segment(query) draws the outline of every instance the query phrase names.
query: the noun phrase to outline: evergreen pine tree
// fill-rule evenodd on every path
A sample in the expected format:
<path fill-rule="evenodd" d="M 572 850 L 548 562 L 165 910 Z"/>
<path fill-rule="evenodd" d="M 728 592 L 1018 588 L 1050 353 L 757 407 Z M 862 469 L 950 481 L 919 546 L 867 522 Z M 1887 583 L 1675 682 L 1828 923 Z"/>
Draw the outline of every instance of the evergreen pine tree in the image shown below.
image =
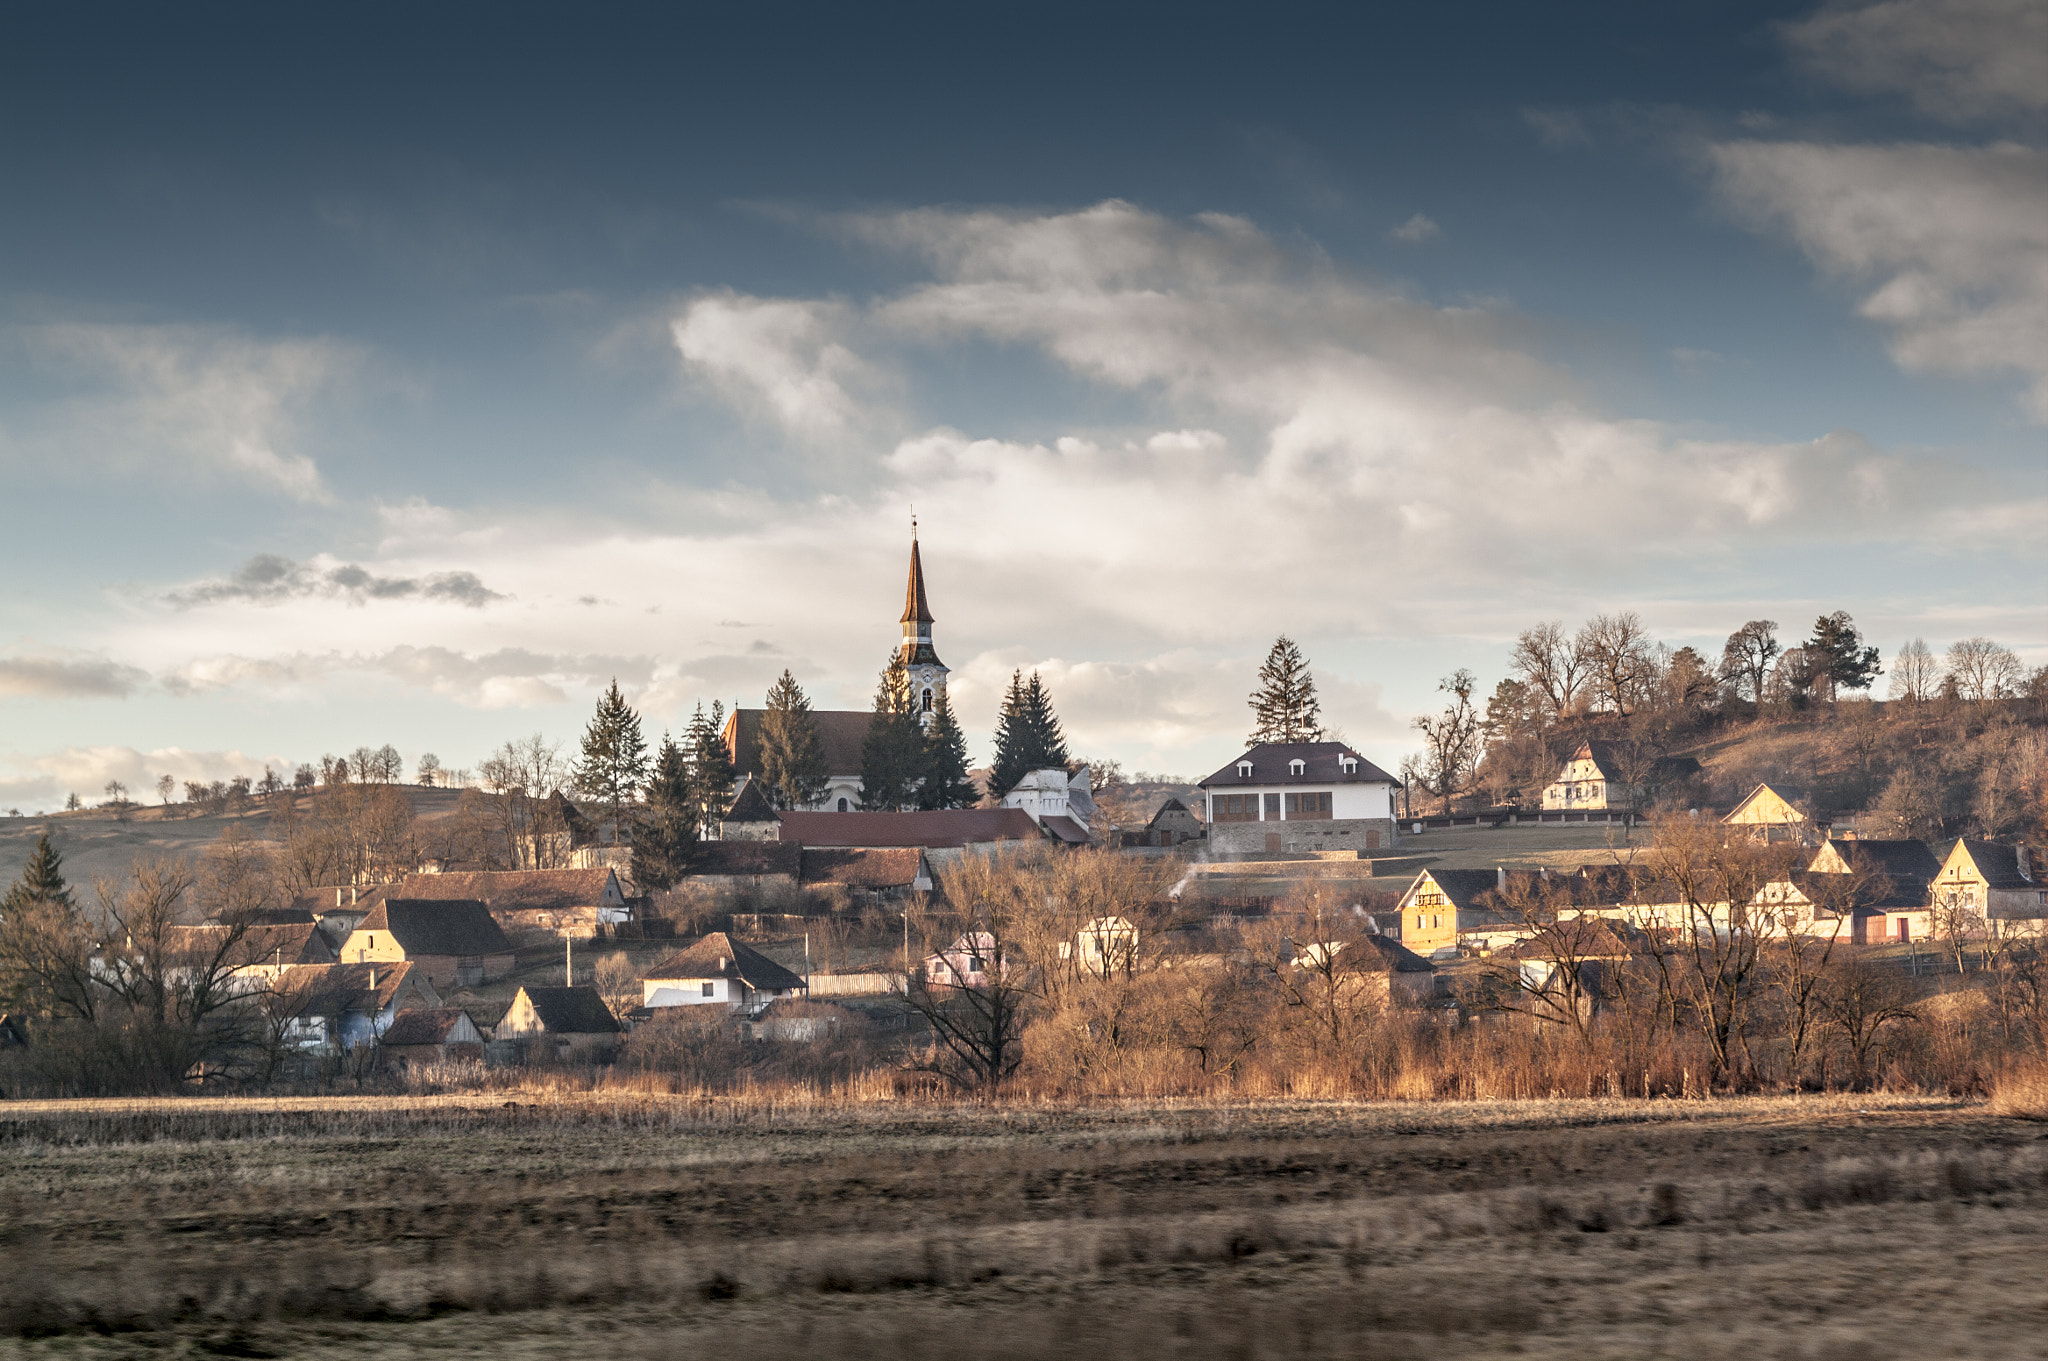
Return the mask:
<path fill-rule="evenodd" d="M 897 811 L 914 805 L 924 764 L 924 739 L 913 702 L 907 670 L 900 654 L 895 654 L 881 674 L 870 724 L 862 745 L 862 810 L 867 811 Z"/>
<path fill-rule="evenodd" d="M 818 730 L 807 696 L 787 669 L 766 695 L 766 711 L 762 720 L 760 740 L 761 781 L 765 792 L 777 809 L 799 808 L 815 802 L 824 792 L 829 774 Z"/>
<path fill-rule="evenodd" d="M 0 914 L 11 912 L 30 903 L 40 902 L 60 905 L 67 908 L 76 907 L 73 895 L 62 873 L 62 857 L 46 835 L 40 837 L 19 878 L 0 900 Z"/>
<path fill-rule="evenodd" d="M 1824 676 L 1828 699 L 1832 699 L 1836 688 L 1866 691 L 1881 672 L 1879 648 L 1862 646 L 1862 638 L 1846 610 L 1817 618 L 1812 637 L 1805 647 L 1819 659 L 1819 671 Z"/>
<path fill-rule="evenodd" d="M 1325 730 L 1320 722 L 1320 705 L 1307 661 L 1293 641 L 1283 635 L 1274 644 L 1258 674 L 1259 688 L 1248 699 L 1255 716 L 1255 725 L 1248 744 L 1313 742 L 1321 739 Z"/>
<path fill-rule="evenodd" d="M 723 741 L 724 712 L 720 701 L 714 701 L 708 718 L 700 702 L 686 734 L 691 775 L 691 803 L 696 815 L 701 836 L 711 837 L 717 834 L 719 820 L 731 801 L 736 774 L 731 756 Z"/>
<path fill-rule="evenodd" d="M 1027 683 L 1019 671 L 1014 673 L 998 719 L 995 756 L 991 776 L 991 790 L 998 798 L 1013 788 L 1031 771 L 1049 768 L 1065 769 L 1071 760 L 1049 692 L 1036 671 Z"/>
<path fill-rule="evenodd" d="M 669 889 L 686 872 L 699 842 L 699 815 L 693 800 L 692 772 L 685 751 L 665 732 L 647 785 L 647 813 L 633 845 L 633 878 L 642 892 Z"/>
<path fill-rule="evenodd" d="M 936 810 L 971 806 L 978 799 L 977 791 L 968 776 L 968 750 L 965 737 L 950 706 L 950 700 L 942 689 L 937 700 L 930 723 L 923 735 L 924 748 L 923 779 L 918 791 L 917 804 L 921 809 Z"/>
<path fill-rule="evenodd" d="M 603 806 L 610 815 L 614 842 L 628 840 L 626 821 L 630 807 L 637 801 L 648 774 L 649 763 L 639 716 L 624 700 L 615 679 L 599 701 L 595 714 L 584 733 L 581 757 L 573 771 L 575 791 Z"/>

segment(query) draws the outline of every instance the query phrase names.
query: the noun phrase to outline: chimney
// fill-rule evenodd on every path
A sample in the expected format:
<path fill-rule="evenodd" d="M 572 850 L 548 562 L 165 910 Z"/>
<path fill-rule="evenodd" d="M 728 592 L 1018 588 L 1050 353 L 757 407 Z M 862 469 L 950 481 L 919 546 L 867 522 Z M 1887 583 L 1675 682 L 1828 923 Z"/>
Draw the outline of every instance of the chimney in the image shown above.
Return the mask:
<path fill-rule="evenodd" d="M 369 988 L 373 993 L 377 987 L 377 972 L 375 966 L 372 965 L 369 972 Z"/>
<path fill-rule="evenodd" d="M 2033 878 L 2029 848 L 2026 842 L 2021 841 L 2015 844 L 2016 867 L 2021 877 L 2031 882 Z"/>
<path fill-rule="evenodd" d="M 342 904 L 342 889 L 338 886 L 335 890 L 335 905 L 338 909 Z"/>
<path fill-rule="evenodd" d="M 354 905 L 358 902 L 357 895 L 357 888 L 351 884 L 350 889 L 350 904 Z"/>
<path fill-rule="evenodd" d="M 1507 877 L 1504 867 L 1497 866 L 1496 873 L 1496 888 L 1504 891 L 1507 886 Z"/>

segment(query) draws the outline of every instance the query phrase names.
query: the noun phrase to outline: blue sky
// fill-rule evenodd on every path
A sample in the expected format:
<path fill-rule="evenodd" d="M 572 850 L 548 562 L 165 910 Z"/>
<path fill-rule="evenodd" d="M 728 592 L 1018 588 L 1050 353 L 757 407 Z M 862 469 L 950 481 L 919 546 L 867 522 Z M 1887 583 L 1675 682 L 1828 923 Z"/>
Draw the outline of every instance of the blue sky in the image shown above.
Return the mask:
<path fill-rule="evenodd" d="M 1302 640 L 1342 732 L 1391 767 L 1440 675 L 1464 664 L 1490 684 L 1527 623 L 1635 608 L 1663 640 L 1713 648 L 1743 620 L 1849 609 L 1883 649 L 1985 633 L 2045 661 L 2043 420 L 2048 418 L 2048 11 L 2012 0 L 1899 0 L 1877 5 L 1059 7 L 535 7 L 15 6 L 0 63 L 0 483 L 8 490 L 0 621 L 0 803 L 42 807 L 115 778 L 214 778 L 382 741 L 462 767 L 518 734 L 572 738 L 613 674 L 659 729 L 711 697 L 752 702 L 785 665 L 827 706 L 864 706 L 895 630 L 911 504 L 921 520 L 940 646 L 979 753 L 1011 667 L 1044 670 L 1079 751 L 1193 775 L 1234 755 L 1253 669 L 1276 632 Z"/>

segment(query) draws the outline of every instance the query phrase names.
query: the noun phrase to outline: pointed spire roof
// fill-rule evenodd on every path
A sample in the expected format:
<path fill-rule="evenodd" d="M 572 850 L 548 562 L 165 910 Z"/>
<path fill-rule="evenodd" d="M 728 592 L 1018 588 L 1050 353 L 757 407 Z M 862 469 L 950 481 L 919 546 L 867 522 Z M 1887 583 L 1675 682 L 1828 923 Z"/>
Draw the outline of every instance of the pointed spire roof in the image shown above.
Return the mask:
<path fill-rule="evenodd" d="M 918 543 L 914 534 L 906 597 L 906 609 L 901 621 L 905 623 L 934 623 L 927 601 Z"/>

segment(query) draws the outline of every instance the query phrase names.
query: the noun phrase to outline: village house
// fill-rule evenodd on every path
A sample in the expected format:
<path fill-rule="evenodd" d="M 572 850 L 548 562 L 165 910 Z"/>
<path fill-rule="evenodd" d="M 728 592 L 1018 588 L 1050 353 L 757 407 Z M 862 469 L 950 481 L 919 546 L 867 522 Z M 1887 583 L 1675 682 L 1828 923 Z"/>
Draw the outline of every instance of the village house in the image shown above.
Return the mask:
<path fill-rule="evenodd" d="M 1294 853 L 1347 849 L 1376 850 L 1396 845 L 1394 795 L 1398 782 L 1341 742 L 1261 743 L 1199 783 L 1205 797 L 1210 854 L 1219 858 L 1269 852 Z"/>
<path fill-rule="evenodd" d="M 215 962 L 232 968 L 233 976 L 252 985 L 277 977 L 286 969 L 301 965 L 333 964 L 339 960 L 338 952 L 312 920 L 287 925 L 250 925 L 237 934 L 235 928 L 220 924 L 172 927 L 171 940 L 180 955 L 190 960 Z"/>
<path fill-rule="evenodd" d="M 1068 845 L 1084 845 L 1092 840 L 1091 823 L 1098 817 L 1092 797 L 1090 768 L 1084 764 L 1071 773 L 1059 768 L 1049 768 L 1027 772 L 999 801 L 1001 807 L 1022 810 L 1051 838 Z"/>
<path fill-rule="evenodd" d="M 927 956 L 924 962 L 924 973 L 928 985 L 935 988 L 980 988 L 988 985 L 991 969 L 999 980 L 1007 978 L 1011 970 L 1011 961 L 992 933 L 985 931 L 965 932 L 948 946 Z"/>
<path fill-rule="evenodd" d="M 1534 1016 L 1555 1022 L 1569 1022 L 1575 1013 L 1580 1021 L 1592 1020 L 1602 999 L 1613 991 L 1608 981 L 1618 969 L 1625 967 L 1637 952 L 1628 937 L 1641 938 L 1632 928 L 1590 916 L 1577 916 L 1545 923 L 1540 930 L 1501 949 L 1498 957 L 1516 971 L 1524 1004 Z"/>
<path fill-rule="evenodd" d="M 615 870 L 608 867 L 505 871 L 488 871 L 409 875 L 392 893 L 413 900 L 473 900 L 482 902 L 501 925 L 509 929 L 542 929 L 567 938 L 590 939 L 603 927 L 630 921 L 634 913 Z"/>
<path fill-rule="evenodd" d="M 1543 792 L 1541 805 L 1544 810 L 1605 810 L 1631 807 L 1633 790 L 1621 779 L 1613 742 L 1591 739 L 1582 743 Z"/>
<path fill-rule="evenodd" d="M 337 1053 L 377 1042 L 400 1014 L 411 1009 L 440 1007 L 443 1001 L 422 970 L 409 962 L 293 966 L 274 980 L 266 1004 L 284 1023 L 284 1043 L 300 1050 Z"/>
<path fill-rule="evenodd" d="M 710 933 L 649 969 L 643 978 L 643 1005 L 651 1009 L 676 1006 L 721 1005 L 734 1010 L 757 1007 L 775 999 L 807 995 L 805 979 L 724 932 Z"/>
<path fill-rule="evenodd" d="M 493 1031 L 495 1039 L 527 1042 L 530 1056 L 537 1046 L 545 1057 L 589 1059 L 606 1057 L 617 1045 L 624 1029 L 593 986 L 523 986 Z"/>
<path fill-rule="evenodd" d="M 1809 843 L 1816 839 L 1817 831 L 1807 791 L 1796 787 L 1764 783 L 1759 785 L 1722 819 L 1724 825 L 1740 829 L 1767 843 L 1786 841 Z"/>
<path fill-rule="evenodd" d="M 1979 840 L 1959 839 L 1934 875 L 1931 897 L 1935 905 L 1976 914 L 1997 934 L 2040 933 L 2048 921 L 2048 886 L 2034 864 L 2029 847 L 2023 843 L 2010 846 Z"/>
<path fill-rule="evenodd" d="M 1127 831 L 1121 834 L 1120 843 L 1127 847 L 1173 847 L 1207 838 L 1207 827 L 1195 813 L 1177 797 L 1167 797 L 1143 829 Z"/>
<path fill-rule="evenodd" d="M 435 987 L 472 987 L 510 974 L 516 962 L 513 947 L 483 901 L 463 899 L 431 900 L 391 898 L 377 905 L 345 942 L 341 953 L 344 964 L 413 962 Z"/>
<path fill-rule="evenodd" d="M 1137 928 L 1123 916 L 1103 916 L 1092 919 L 1081 926 L 1072 940 L 1058 942 L 1059 958 L 1075 960 L 1080 970 L 1099 978 L 1106 978 L 1116 973 L 1128 972 L 1135 967 L 1139 938 Z"/>
<path fill-rule="evenodd" d="M 356 886 L 317 886 L 295 896 L 290 909 L 309 912 L 331 944 L 338 948 L 374 907 L 391 894 L 392 885 Z"/>
<path fill-rule="evenodd" d="M 780 817 L 755 777 L 750 774 L 740 778 L 735 796 L 721 817 L 719 838 L 721 842 L 744 841 L 775 841 L 780 837 Z"/>
<path fill-rule="evenodd" d="M 1294 963 L 1297 968 L 1328 968 L 1331 977 L 1344 991 L 1348 1000 L 1382 1008 L 1397 1005 L 1424 1005 L 1436 995 L 1436 966 L 1398 941 L 1381 934 L 1366 934 L 1349 941 L 1313 942 L 1299 946 Z"/>
<path fill-rule="evenodd" d="M 1526 934 L 1526 928 L 1505 910 L 1501 894 L 1506 891 L 1508 876 L 1505 870 L 1463 870 L 1434 868 L 1422 870 L 1400 897 L 1397 909 L 1399 943 L 1417 955 L 1427 958 L 1455 957 L 1462 933 L 1480 933 L 1480 938 L 1469 942 L 1480 948 L 1494 948 Z"/>
<path fill-rule="evenodd" d="M 931 865 L 922 847 L 894 848 L 801 848 L 801 876 L 804 887 L 842 887 L 858 902 L 889 902 L 932 890 L 935 882 Z"/>
<path fill-rule="evenodd" d="M 485 1037 L 466 1010 L 458 1008 L 437 1007 L 407 1010 L 397 1013 L 379 1040 L 380 1053 L 387 1059 L 399 1063 L 416 1064 L 463 1060 L 481 1063 L 485 1056 Z"/>
<path fill-rule="evenodd" d="M 690 883 L 728 887 L 760 888 L 769 886 L 796 887 L 802 872 L 804 848 L 794 842 L 785 843 L 764 839 L 705 842 L 694 849 L 685 876 Z"/>

